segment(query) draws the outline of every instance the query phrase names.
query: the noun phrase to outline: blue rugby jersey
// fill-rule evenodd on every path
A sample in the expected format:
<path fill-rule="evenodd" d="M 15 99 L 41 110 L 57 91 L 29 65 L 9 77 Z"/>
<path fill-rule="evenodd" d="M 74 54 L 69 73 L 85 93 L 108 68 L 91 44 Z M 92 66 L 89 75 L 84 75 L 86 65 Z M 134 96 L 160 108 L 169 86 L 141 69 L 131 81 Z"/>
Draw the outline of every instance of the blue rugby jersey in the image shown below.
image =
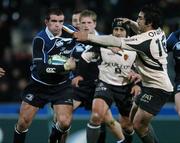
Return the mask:
<path fill-rule="evenodd" d="M 76 42 L 72 37 L 72 33 L 70 33 L 63 29 L 62 35 L 60 37 L 56 36 L 56 37 L 46 28 L 46 29 L 41 31 L 37 34 L 33 40 L 32 46 L 33 48 L 32 53 L 32 65 L 30 69 L 31 69 L 31 77 L 36 81 L 46 85 L 54 85 L 61 84 L 65 82 L 69 79 L 69 75 L 70 71 L 65 71 L 64 66 L 65 65 L 53 65 L 48 63 L 48 60 L 50 56 L 58 54 L 62 55 L 68 58 L 72 55 L 73 50 L 77 43 Z M 73 31 L 72 27 L 68 27 Z"/>

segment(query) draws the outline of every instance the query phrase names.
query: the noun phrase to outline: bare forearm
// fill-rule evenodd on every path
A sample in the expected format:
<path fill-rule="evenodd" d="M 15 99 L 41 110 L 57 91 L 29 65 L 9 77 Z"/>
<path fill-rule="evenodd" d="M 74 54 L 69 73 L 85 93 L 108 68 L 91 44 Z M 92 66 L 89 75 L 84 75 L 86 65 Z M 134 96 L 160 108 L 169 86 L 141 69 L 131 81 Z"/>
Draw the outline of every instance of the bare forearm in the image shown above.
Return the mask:
<path fill-rule="evenodd" d="M 121 47 L 122 44 L 120 38 L 115 37 L 110 35 L 106 36 L 108 35 L 104 36 L 96 36 L 93 34 L 88 34 L 88 41 L 98 44 L 103 45 L 101 46 L 112 47 Z"/>
<path fill-rule="evenodd" d="M 132 20 L 128 21 L 131 23 L 129 25 L 133 31 L 137 34 L 139 34 L 140 33 L 138 24 L 136 24 L 138 23 Z"/>

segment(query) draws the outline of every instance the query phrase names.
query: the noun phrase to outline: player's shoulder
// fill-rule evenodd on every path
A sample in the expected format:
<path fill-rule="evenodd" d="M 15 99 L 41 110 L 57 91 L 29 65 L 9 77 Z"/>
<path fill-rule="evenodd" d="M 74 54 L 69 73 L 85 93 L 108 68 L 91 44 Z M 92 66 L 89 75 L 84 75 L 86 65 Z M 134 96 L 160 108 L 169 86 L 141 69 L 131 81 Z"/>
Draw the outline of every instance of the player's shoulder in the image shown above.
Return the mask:
<path fill-rule="evenodd" d="M 46 34 L 45 29 L 40 30 L 42 31 L 36 32 L 38 33 L 34 36 L 33 40 L 43 40 L 48 39 L 47 32 Z"/>
<path fill-rule="evenodd" d="M 46 34 L 45 29 L 41 29 L 43 30 L 38 31 L 35 36 L 44 36 Z"/>
<path fill-rule="evenodd" d="M 33 39 L 33 44 L 34 42 L 35 41 L 43 41 L 47 38 L 44 37 L 46 37 L 46 33 L 44 29 L 36 33 Z"/>

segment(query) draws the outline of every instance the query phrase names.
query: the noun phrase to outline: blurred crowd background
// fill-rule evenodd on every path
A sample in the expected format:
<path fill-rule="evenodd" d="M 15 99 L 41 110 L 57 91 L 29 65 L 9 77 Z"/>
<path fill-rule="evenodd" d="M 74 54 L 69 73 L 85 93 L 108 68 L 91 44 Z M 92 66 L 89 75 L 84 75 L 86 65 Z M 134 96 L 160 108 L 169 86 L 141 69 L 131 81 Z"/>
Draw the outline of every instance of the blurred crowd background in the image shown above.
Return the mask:
<path fill-rule="evenodd" d="M 31 44 L 33 36 L 44 26 L 43 19 L 44 14 L 48 7 L 53 6 L 59 6 L 63 11 L 65 15 L 65 21 L 71 23 L 71 17 L 74 10 L 78 10 L 89 9 L 93 10 L 97 13 L 98 17 L 97 26 L 97 30 L 106 34 L 111 34 L 111 24 L 112 20 L 116 17 L 126 17 L 135 20 L 140 9 L 145 3 L 155 3 L 162 9 L 163 13 L 163 28 L 168 36 L 170 32 L 174 31 L 180 28 L 180 0 L 0 0 L 0 67 L 3 67 L 6 71 L 6 76 L 0 79 L 0 103 L 15 102 L 20 102 L 20 94 L 29 81 L 30 73 L 29 67 L 31 63 Z"/>

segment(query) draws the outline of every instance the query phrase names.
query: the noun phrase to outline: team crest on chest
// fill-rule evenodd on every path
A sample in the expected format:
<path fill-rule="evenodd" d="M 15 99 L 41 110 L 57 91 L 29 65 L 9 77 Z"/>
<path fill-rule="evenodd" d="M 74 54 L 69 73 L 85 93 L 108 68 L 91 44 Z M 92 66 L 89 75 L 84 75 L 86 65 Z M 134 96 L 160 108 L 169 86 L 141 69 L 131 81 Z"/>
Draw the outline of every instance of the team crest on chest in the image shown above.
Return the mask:
<path fill-rule="evenodd" d="M 58 48 L 59 47 L 64 45 L 64 41 L 62 40 L 56 40 L 55 44 Z"/>
<path fill-rule="evenodd" d="M 129 54 L 124 54 L 124 60 L 127 60 L 129 56 L 127 55 Z"/>

